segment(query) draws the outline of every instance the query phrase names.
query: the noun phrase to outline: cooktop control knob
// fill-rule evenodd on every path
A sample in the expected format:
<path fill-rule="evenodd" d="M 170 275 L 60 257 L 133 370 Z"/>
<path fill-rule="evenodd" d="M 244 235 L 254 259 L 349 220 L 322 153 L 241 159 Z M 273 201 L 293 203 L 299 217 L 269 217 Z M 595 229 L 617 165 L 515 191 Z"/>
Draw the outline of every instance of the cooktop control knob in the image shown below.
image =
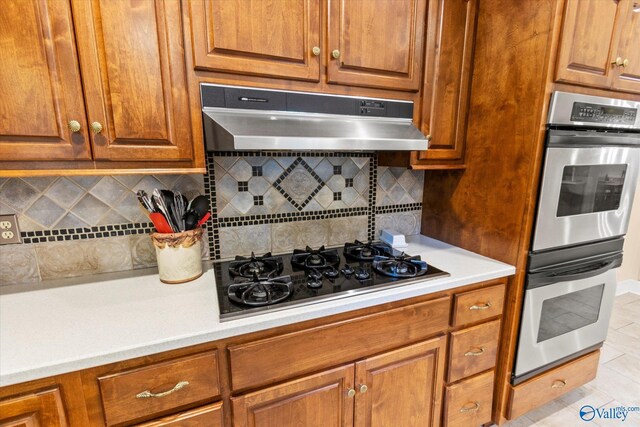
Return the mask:
<path fill-rule="evenodd" d="M 314 289 L 321 288 L 322 286 L 322 279 L 320 278 L 315 278 L 310 275 L 308 277 L 307 285 L 309 288 Z"/>
<path fill-rule="evenodd" d="M 331 269 L 324 270 L 323 275 L 324 273 L 324 276 L 331 279 L 339 276 L 339 272 L 338 270 L 334 268 L 329 268 Z"/>
<path fill-rule="evenodd" d="M 354 270 L 350 265 L 346 264 L 345 265 L 343 269 L 341 269 L 342 273 L 346 276 L 350 276 L 350 275 L 354 274 L 355 271 Z"/>
<path fill-rule="evenodd" d="M 369 278 L 370 276 L 369 272 L 367 272 L 364 268 L 360 267 L 355 272 L 355 277 L 359 280 L 365 280 Z"/>
<path fill-rule="evenodd" d="M 307 277 L 316 281 L 318 281 L 322 279 L 322 273 L 321 273 L 316 269 L 314 268 L 309 271 Z"/>

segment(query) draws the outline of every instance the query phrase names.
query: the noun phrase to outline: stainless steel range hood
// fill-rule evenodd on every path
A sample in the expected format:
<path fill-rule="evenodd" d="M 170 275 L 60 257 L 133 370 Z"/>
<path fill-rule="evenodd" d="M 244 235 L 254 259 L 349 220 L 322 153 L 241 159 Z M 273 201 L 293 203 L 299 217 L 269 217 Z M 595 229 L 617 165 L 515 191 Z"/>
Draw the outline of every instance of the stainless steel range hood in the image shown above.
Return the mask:
<path fill-rule="evenodd" d="M 202 84 L 201 89 L 205 138 L 207 150 L 243 151 L 260 150 L 373 151 L 383 150 L 406 151 L 427 149 L 427 138 L 412 124 L 413 102 L 401 101 L 255 89 Z"/>

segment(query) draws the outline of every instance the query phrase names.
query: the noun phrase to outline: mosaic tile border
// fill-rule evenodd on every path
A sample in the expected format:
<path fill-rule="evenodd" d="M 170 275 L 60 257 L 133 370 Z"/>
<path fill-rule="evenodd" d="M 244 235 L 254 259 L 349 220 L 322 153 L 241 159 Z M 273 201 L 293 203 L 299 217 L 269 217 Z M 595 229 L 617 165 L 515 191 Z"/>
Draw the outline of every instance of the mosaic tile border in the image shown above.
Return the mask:
<path fill-rule="evenodd" d="M 290 151 L 215 151 L 211 152 L 207 152 L 207 158 L 213 158 L 213 156 L 222 157 L 325 157 L 329 156 L 334 157 L 377 157 L 376 152 L 367 152 L 363 151 L 351 152 L 341 151 L 337 152 L 311 151 L 302 151 L 298 152 Z"/>
<path fill-rule="evenodd" d="M 376 204 L 377 184 L 377 180 L 378 160 L 377 155 L 373 155 L 370 161 L 369 182 L 369 191 L 368 222 L 368 227 L 367 234 L 368 240 L 375 240 L 375 208 Z"/>
<path fill-rule="evenodd" d="M 352 208 L 336 209 L 317 211 L 282 213 L 273 214 L 218 218 L 215 222 L 220 228 L 253 225 L 270 224 L 290 222 L 305 220 L 318 220 L 330 218 L 335 218 L 355 216 L 360 216 L 364 214 L 368 214 L 369 210 L 367 207 Z"/>
<path fill-rule="evenodd" d="M 89 227 L 64 229 L 44 230 L 21 232 L 21 236 L 24 244 L 74 240 L 81 240 L 106 237 L 112 237 L 151 233 L 155 230 L 152 223 L 126 223 L 124 224 L 106 225 Z"/>
<path fill-rule="evenodd" d="M 422 203 L 408 203 L 410 204 L 394 205 L 380 206 L 376 206 L 375 210 L 375 214 L 383 214 L 404 212 L 415 211 L 422 209 Z"/>

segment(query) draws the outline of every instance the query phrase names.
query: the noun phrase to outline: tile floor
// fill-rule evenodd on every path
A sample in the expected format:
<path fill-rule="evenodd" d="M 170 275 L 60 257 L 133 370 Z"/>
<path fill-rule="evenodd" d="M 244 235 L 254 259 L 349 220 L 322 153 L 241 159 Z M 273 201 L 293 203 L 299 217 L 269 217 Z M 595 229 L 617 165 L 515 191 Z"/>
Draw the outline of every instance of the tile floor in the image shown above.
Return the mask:
<path fill-rule="evenodd" d="M 640 412 L 630 412 L 624 422 L 620 420 L 596 418 L 588 423 L 579 417 L 579 410 L 584 405 L 607 408 L 622 406 L 640 406 L 640 294 L 626 293 L 616 297 L 607 339 L 602 349 L 598 373 L 595 380 L 515 420 L 503 425 L 509 427 L 532 427 L 613 426 L 640 427 Z"/>

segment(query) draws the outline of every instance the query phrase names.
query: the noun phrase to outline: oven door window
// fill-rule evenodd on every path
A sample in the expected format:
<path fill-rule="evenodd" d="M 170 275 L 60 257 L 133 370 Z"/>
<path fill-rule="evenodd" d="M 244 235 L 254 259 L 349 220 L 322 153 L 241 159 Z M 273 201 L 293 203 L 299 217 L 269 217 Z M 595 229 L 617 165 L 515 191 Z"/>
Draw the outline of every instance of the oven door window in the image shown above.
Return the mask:
<path fill-rule="evenodd" d="M 605 164 L 607 165 L 568 166 L 564 167 L 556 216 L 561 217 L 616 210 L 620 207 L 627 168 L 627 164 Z"/>
<path fill-rule="evenodd" d="M 538 343 L 582 328 L 598 321 L 604 288 L 604 284 L 595 286 L 556 297 L 544 300 L 541 311 L 540 324 L 537 339 Z"/>

